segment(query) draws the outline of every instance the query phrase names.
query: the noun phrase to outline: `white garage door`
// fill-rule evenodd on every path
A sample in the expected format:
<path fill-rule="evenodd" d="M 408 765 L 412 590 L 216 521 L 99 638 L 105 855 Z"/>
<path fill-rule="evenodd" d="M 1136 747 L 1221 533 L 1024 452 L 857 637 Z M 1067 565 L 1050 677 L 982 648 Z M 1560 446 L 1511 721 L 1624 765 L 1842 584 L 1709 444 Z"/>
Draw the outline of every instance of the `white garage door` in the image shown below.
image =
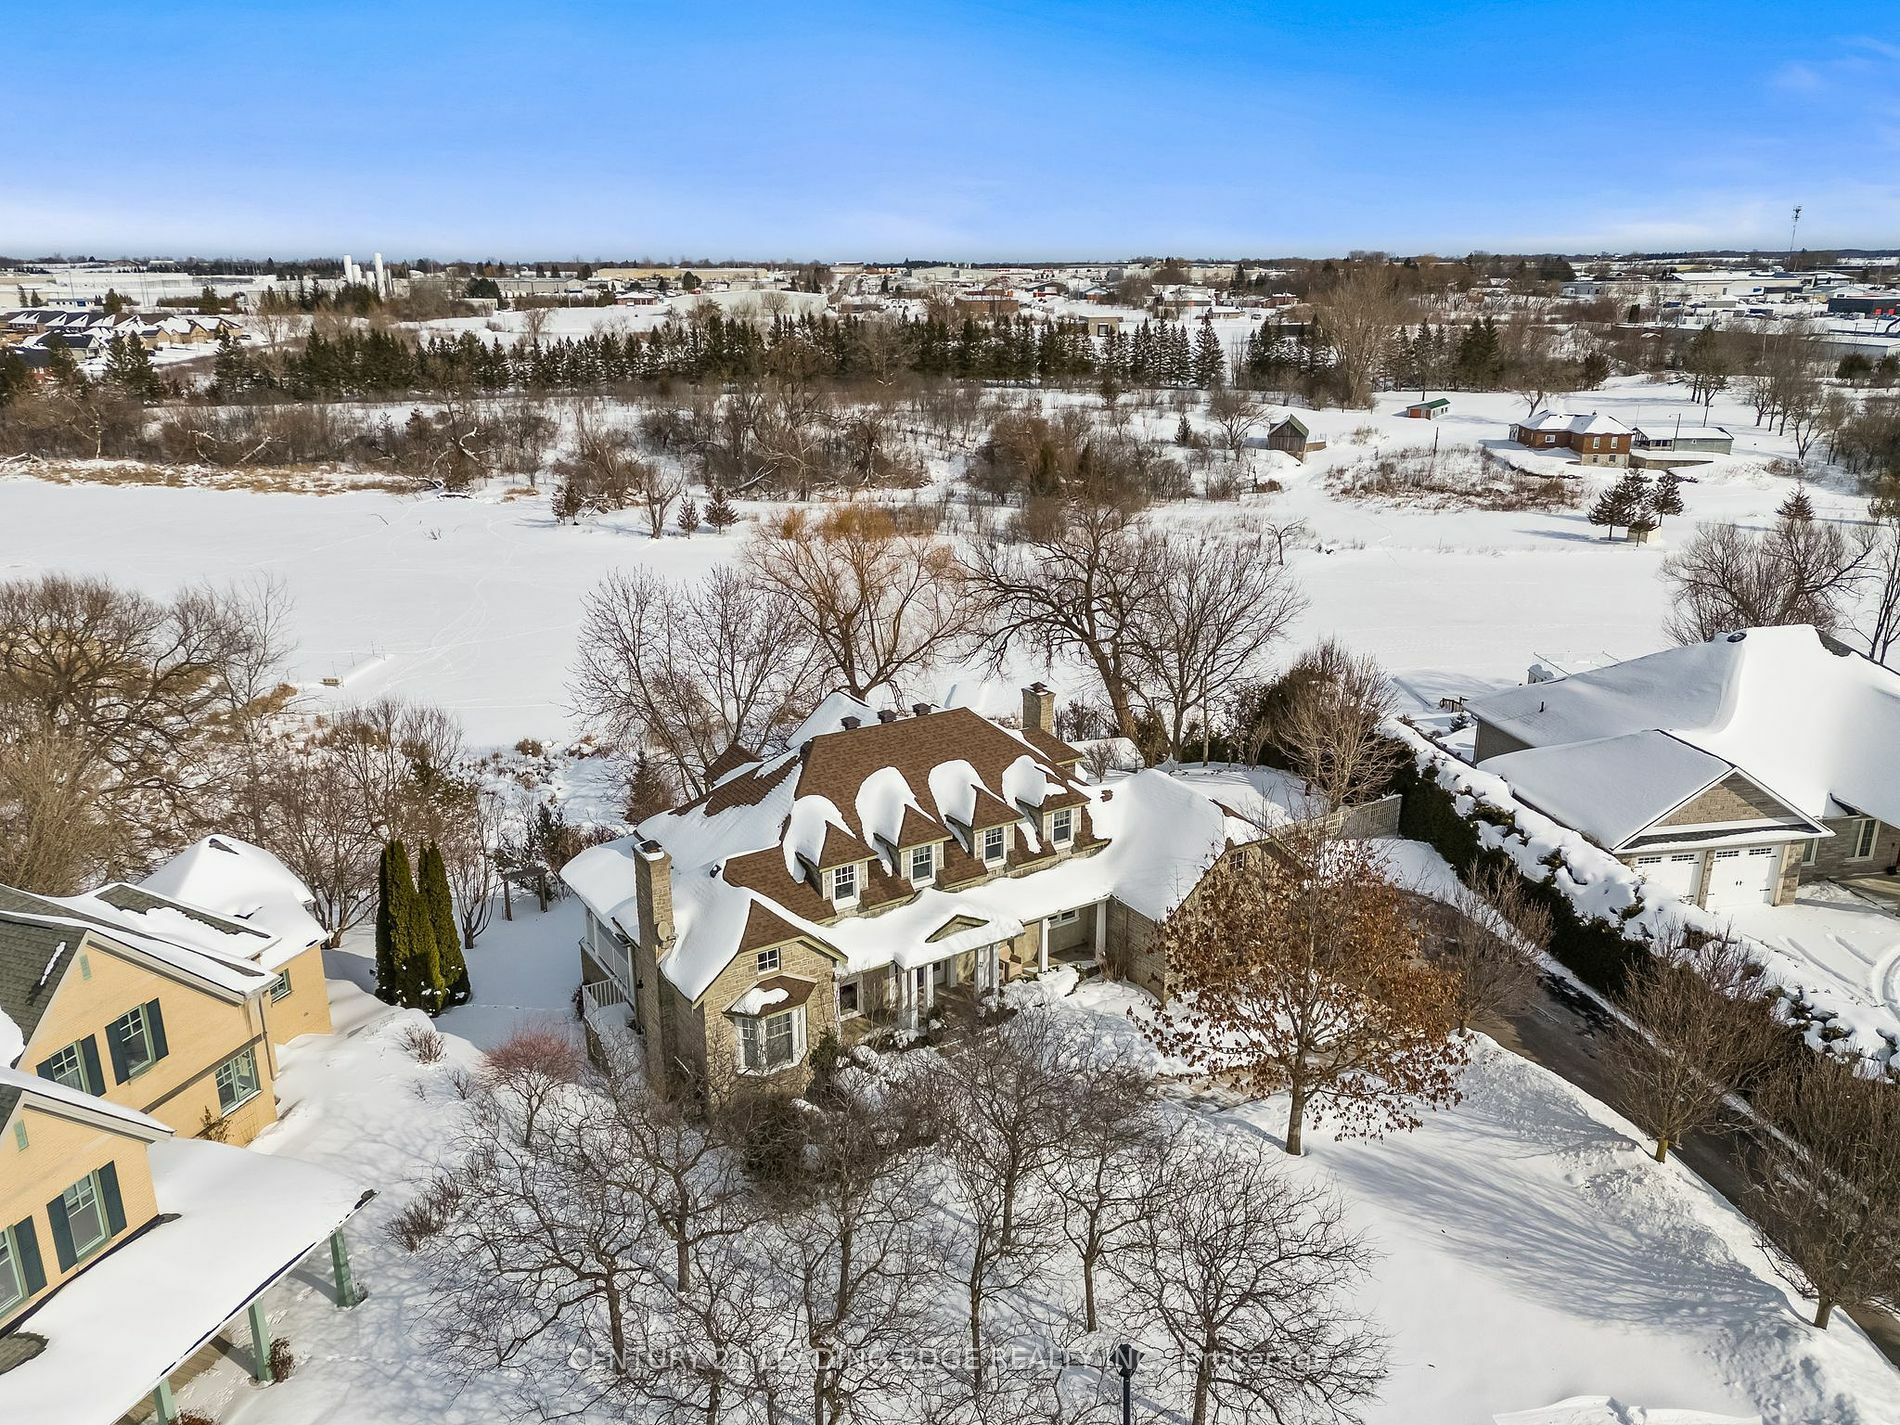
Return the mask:
<path fill-rule="evenodd" d="M 1708 889 L 1704 904 L 1712 911 L 1744 908 L 1762 904 L 1772 899 L 1782 850 L 1779 846 L 1719 849 L 1709 854 Z"/>
<path fill-rule="evenodd" d="M 1652 888 L 1648 900 L 1659 901 L 1670 898 L 1693 902 L 1696 895 L 1701 852 L 1666 853 L 1636 857 L 1635 866 Z"/>

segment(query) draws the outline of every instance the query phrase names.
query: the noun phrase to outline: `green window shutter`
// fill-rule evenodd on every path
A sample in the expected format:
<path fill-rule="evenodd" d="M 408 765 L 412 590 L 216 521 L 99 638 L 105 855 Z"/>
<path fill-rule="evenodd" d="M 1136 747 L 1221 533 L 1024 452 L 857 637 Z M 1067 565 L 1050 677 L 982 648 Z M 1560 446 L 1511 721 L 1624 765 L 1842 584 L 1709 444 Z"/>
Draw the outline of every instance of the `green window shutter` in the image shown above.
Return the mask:
<path fill-rule="evenodd" d="M 168 1053 L 168 1045 L 165 1032 L 163 1017 L 159 1001 L 155 999 L 146 1004 L 145 1011 L 151 1042 L 152 1053 L 154 1062 L 164 1059 Z"/>
<path fill-rule="evenodd" d="M 114 1082 L 123 1085 L 130 1077 L 128 1059 L 123 1038 L 118 1031 L 118 1021 L 106 1025 L 105 1032 L 109 1057 L 113 1068 Z"/>
<path fill-rule="evenodd" d="M 70 1270 L 76 1263 L 77 1257 L 75 1252 L 68 1218 L 62 1195 L 53 1199 L 48 1203 L 47 1208 L 54 1244 L 56 1258 L 62 1272 Z"/>
<path fill-rule="evenodd" d="M 33 1218 L 28 1217 L 15 1225 L 12 1230 L 13 1241 L 27 1294 L 31 1296 L 45 1287 L 46 1279 L 39 1251 Z"/>
<path fill-rule="evenodd" d="M 126 1222 L 115 1163 L 107 1162 L 98 1171 L 98 1181 L 105 1212 L 109 1235 L 115 1236 L 124 1230 Z"/>
<path fill-rule="evenodd" d="M 85 1065 L 88 1090 L 95 1093 L 102 1093 L 107 1085 L 103 1075 L 95 1037 L 89 1034 L 79 1041 L 82 1056 Z"/>

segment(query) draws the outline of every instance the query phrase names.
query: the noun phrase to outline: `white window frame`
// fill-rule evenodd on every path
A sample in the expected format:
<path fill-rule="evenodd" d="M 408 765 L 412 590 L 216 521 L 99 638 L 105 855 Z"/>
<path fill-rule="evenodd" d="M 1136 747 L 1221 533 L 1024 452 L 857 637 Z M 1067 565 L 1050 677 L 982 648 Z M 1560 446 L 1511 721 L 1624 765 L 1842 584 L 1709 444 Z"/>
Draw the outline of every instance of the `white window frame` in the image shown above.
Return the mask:
<path fill-rule="evenodd" d="M 738 1016 L 738 1072 L 749 1076 L 766 1077 L 785 1071 L 802 1062 L 805 1056 L 806 1040 L 804 1006 L 758 1016 Z M 785 1022 L 786 1057 L 777 1061 L 770 1056 L 775 1027 L 781 1021 Z"/>
<path fill-rule="evenodd" d="M 1812 867 L 1817 863 L 1818 849 L 1820 841 L 1818 837 L 1806 839 L 1800 864 L 1804 867 Z"/>
<path fill-rule="evenodd" d="M 1873 859 L 1877 850 L 1879 823 L 1874 817 L 1862 817 L 1856 819 L 1854 852 L 1849 859 L 1858 861 Z"/>
<path fill-rule="evenodd" d="M 924 885 L 934 881 L 936 874 L 936 846 L 932 844 L 913 847 L 909 850 L 908 873 L 910 882 L 914 885 Z"/>
<path fill-rule="evenodd" d="M 107 1026 L 108 1043 L 112 1040 L 115 1028 L 123 1024 L 127 1029 L 117 1037 L 126 1061 L 125 1075 L 128 1080 L 147 1072 L 157 1061 L 154 1039 L 146 1006 L 142 1004 L 134 1007 Z M 143 1046 L 143 1057 L 135 1061 L 130 1051 L 135 1040 Z"/>
<path fill-rule="evenodd" d="M 985 829 L 982 833 L 981 856 L 983 862 L 987 867 L 1003 863 L 1007 859 L 1008 841 L 1008 827 L 997 826 Z M 990 854 L 992 843 L 996 846 L 995 855 Z"/>
<path fill-rule="evenodd" d="M 838 990 L 838 1010 L 840 1019 L 848 1019 L 860 1017 L 864 1014 L 864 986 L 862 978 L 854 976 L 839 983 Z M 856 1004 L 848 1009 L 845 1004 L 844 995 L 847 990 L 851 991 Z"/>
<path fill-rule="evenodd" d="M 281 971 L 273 981 L 269 990 L 269 999 L 273 1002 L 280 1002 L 292 993 L 293 987 L 289 970 L 285 969 Z"/>
<path fill-rule="evenodd" d="M 855 905 L 859 898 L 859 869 L 857 863 L 848 863 L 831 869 L 831 898 L 835 906 Z"/>
<path fill-rule="evenodd" d="M 213 1073 L 220 1106 L 220 1116 L 227 1116 L 254 1099 L 262 1092 L 262 1080 L 257 1065 L 254 1046 L 248 1046 L 219 1065 Z M 246 1065 L 249 1078 L 248 1092 L 238 1095 Z M 227 1103 L 227 1072 L 233 1098 Z"/>
<path fill-rule="evenodd" d="M 24 1301 L 27 1296 L 24 1273 L 11 1228 L 0 1228 L 0 1311 L 8 1310 Z"/>
<path fill-rule="evenodd" d="M 1074 837 L 1074 808 L 1058 808 L 1050 814 L 1050 838 L 1052 845 L 1065 846 L 1072 844 Z"/>
<path fill-rule="evenodd" d="M 1055 926 L 1067 926 L 1075 923 L 1079 916 L 1079 910 L 1075 908 L 1070 908 L 1058 912 L 1050 918 L 1050 925 Z"/>
<path fill-rule="evenodd" d="M 757 952 L 755 960 L 755 973 L 760 976 L 775 973 L 781 968 L 781 948 L 774 947 Z"/>
<path fill-rule="evenodd" d="M 75 1259 L 83 1258 L 95 1252 L 109 1241 L 112 1233 L 98 1179 L 98 1174 L 95 1170 L 71 1185 L 60 1196 L 65 1209 L 71 1246 Z M 82 1242 L 74 1226 L 76 1214 L 89 1211 L 95 1215 L 99 1234 Z M 80 1204 L 77 1208 L 73 1205 L 75 1200 Z"/>

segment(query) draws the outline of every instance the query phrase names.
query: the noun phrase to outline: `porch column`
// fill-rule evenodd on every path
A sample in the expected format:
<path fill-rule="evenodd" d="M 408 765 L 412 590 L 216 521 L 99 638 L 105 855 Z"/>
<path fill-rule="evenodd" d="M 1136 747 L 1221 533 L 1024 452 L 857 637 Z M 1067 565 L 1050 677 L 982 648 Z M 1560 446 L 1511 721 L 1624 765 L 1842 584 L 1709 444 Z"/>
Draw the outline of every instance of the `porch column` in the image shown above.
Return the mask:
<path fill-rule="evenodd" d="M 1048 971 L 1049 951 L 1049 919 L 1046 915 L 1038 923 L 1039 944 L 1038 949 L 1038 958 L 1039 974 L 1046 975 Z"/>
<path fill-rule="evenodd" d="M 358 1293 L 353 1280 L 343 1230 L 339 1227 L 330 1237 L 331 1256 L 337 1303 L 340 1308 L 353 1308 L 363 1299 Z"/>
<path fill-rule="evenodd" d="M 259 1384 L 269 1384 L 272 1379 L 269 1357 L 269 1342 L 267 1325 L 260 1301 L 254 1300 L 247 1309 L 253 1355 L 253 1377 Z"/>
<path fill-rule="evenodd" d="M 1094 955 L 1098 963 L 1105 964 L 1106 932 L 1108 901 L 1105 899 L 1095 904 L 1094 935 Z"/>
<path fill-rule="evenodd" d="M 168 1377 L 160 1381 L 151 1395 L 156 1425 L 174 1425 L 178 1418 L 178 1412 Z"/>

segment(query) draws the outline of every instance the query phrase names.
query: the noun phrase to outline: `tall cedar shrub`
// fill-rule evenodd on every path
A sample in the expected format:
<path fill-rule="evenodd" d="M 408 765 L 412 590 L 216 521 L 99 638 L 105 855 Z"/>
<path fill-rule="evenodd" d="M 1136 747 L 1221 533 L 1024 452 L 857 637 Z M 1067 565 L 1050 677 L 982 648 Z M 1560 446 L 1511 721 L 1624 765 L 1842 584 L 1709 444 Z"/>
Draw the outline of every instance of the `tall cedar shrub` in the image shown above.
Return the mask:
<path fill-rule="evenodd" d="M 433 932 L 440 978 L 445 988 L 445 1008 L 466 1003 L 470 997 L 471 987 L 444 858 L 437 844 L 431 840 L 424 848 L 418 866 L 419 893 L 424 911 Z"/>
<path fill-rule="evenodd" d="M 376 996 L 386 1003 L 397 1004 L 401 999 L 398 969 L 403 954 L 402 901 L 408 881 L 407 857 L 398 841 L 385 843 L 379 864 L 377 905 L 375 919 Z"/>

